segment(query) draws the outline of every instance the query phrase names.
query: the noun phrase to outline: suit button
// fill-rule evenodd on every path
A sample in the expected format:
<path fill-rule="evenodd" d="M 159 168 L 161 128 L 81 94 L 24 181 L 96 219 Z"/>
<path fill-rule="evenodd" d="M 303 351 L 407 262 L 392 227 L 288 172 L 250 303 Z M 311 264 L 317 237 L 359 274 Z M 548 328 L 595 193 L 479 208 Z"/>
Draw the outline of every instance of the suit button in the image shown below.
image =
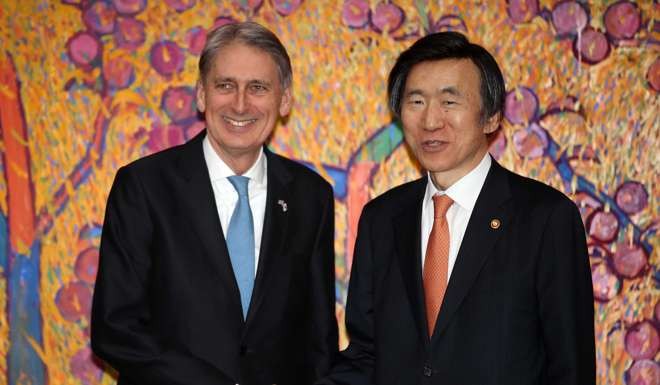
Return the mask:
<path fill-rule="evenodd" d="M 432 368 L 427 365 L 425 365 L 423 369 L 423 375 L 426 377 L 431 377 L 433 372 Z"/>

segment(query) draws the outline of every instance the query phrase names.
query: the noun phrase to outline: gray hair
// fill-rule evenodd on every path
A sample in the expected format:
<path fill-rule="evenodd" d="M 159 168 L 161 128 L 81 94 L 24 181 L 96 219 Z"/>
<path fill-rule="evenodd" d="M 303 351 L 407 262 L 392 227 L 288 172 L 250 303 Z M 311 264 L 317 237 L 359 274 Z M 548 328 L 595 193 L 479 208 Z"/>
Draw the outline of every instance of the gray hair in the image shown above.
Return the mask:
<path fill-rule="evenodd" d="M 263 51 L 271 56 L 277 67 L 281 85 L 285 89 L 291 86 L 292 80 L 292 69 L 289 56 L 284 46 L 274 33 L 260 24 L 253 22 L 238 22 L 224 25 L 215 29 L 208 33 L 205 45 L 201 54 L 198 65 L 200 79 L 203 83 L 211 70 L 215 57 L 222 48 L 234 42 L 238 42 Z"/>

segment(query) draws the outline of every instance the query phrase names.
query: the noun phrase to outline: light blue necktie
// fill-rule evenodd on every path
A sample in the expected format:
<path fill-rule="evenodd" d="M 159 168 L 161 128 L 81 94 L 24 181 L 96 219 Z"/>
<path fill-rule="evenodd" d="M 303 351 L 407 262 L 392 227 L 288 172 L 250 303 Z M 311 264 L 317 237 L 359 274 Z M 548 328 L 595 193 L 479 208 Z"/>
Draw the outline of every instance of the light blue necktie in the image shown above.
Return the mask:
<path fill-rule="evenodd" d="M 230 176 L 228 179 L 236 190 L 239 198 L 231 218 L 227 233 L 226 239 L 229 253 L 236 280 L 239 287 L 244 320 L 245 319 L 249 308 L 251 296 L 254 284 L 254 266 L 255 262 L 254 249 L 254 238 L 253 219 L 249 203 L 248 190 L 248 186 L 249 178 L 242 176 Z"/>

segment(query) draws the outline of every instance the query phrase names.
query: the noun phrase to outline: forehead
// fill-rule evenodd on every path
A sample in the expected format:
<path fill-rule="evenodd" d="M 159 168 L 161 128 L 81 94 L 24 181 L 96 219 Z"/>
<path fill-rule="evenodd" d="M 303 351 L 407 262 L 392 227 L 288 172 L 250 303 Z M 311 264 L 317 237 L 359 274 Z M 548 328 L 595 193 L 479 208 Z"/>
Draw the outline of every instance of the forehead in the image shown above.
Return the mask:
<path fill-rule="evenodd" d="M 279 77 L 277 66 L 270 54 L 259 48 L 239 42 L 233 42 L 217 50 L 212 62 L 211 73 L 209 74 L 213 77 L 226 77 L 239 79 L 260 80 L 275 82 Z"/>
<path fill-rule="evenodd" d="M 453 87 L 468 93 L 473 93 L 479 96 L 480 82 L 480 73 L 477 67 L 471 60 L 467 59 L 445 59 L 420 62 L 412 67 L 406 79 L 405 90 L 408 91 L 412 89 L 419 90 L 441 90 L 448 87 Z"/>

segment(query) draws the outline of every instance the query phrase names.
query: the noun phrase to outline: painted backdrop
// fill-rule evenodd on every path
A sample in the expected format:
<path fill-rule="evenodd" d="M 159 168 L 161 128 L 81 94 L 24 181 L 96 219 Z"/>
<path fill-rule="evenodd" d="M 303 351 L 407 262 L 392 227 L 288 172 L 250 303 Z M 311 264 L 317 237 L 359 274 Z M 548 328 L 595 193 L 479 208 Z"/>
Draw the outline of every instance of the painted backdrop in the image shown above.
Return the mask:
<path fill-rule="evenodd" d="M 113 372 L 91 356 L 89 346 L 89 314 L 106 196 L 117 168 L 137 158 L 185 141 L 204 127 L 197 117 L 194 96 L 197 60 L 208 29 L 237 20 L 255 20 L 275 30 L 287 47 L 293 60 L 295 105 L 290 119 L 277 130 L 270 145 L 276 151 L 305 163 L 333 183 L 336 202 L 337 317 L 343 324 L 343 307 L 358 217 L 365 202 L 387 189 L 420 175 L 402 143 L 402 133 L 386 109 L 386 75 L 398 53 L 421 35 L 440 30 L 460 30 L 492 51 L 503 68 L 507 86 L 504 128 L 490 150 L 498 161 L 518 172 L 549 183 L 574 199 L 581 209 L 589 240 L 595 298 L 598 384 L 660 385 L 660 277 L 658 256 L 660 139 L 659 103 L 660 81 L 660 6 L 657 1 L 599 1 L 501 0 L 497 1 L 347 0 L 328 1 L 278 0 L 207 1 L 199 0 L 0 0 L 0 12 L 0 292 L 0 384 L 112 384 Z"/>

